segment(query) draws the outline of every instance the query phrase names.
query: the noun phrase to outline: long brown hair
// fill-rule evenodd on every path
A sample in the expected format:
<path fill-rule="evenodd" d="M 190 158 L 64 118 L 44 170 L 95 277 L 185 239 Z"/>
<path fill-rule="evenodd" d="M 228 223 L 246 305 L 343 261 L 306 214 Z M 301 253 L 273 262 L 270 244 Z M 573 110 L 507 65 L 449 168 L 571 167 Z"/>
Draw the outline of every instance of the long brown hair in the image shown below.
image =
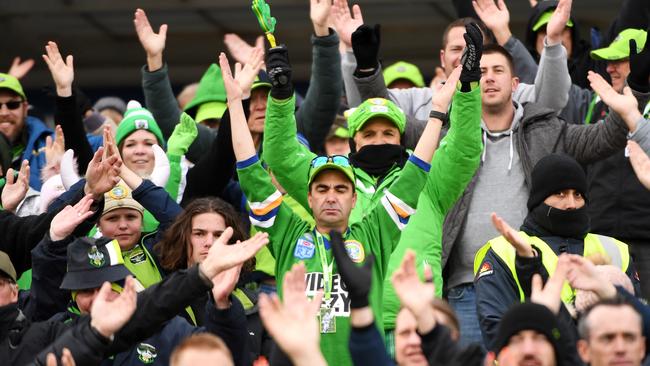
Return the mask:
<path fill-rule="evenodd" d="M 192 230 L 192 218 L 200 214 L 207 213 L 215 213 L 221 215 L 224 219 L 226 227 L 233 227 L 233 235 L 229 244 L 234 244 L 239 240 L 244 241 L 250 236 L 246 232 L 239 216 L 233 207 L 225 201 L 215 197 L 205 197 L 193 200 L 188 204 L 180 215 L 178 215 L 173 224 L 167 229 L 163 238 L 160 242 L 155 245 L 155 250 L 159 256 L 162 267 L 167 271 L 174 271 L 186 268 L 188 260 L 188 246 L 191 246 L 190 241 Z M 244 267 L 250 267 L 250 263 L 247 262 Z"/>

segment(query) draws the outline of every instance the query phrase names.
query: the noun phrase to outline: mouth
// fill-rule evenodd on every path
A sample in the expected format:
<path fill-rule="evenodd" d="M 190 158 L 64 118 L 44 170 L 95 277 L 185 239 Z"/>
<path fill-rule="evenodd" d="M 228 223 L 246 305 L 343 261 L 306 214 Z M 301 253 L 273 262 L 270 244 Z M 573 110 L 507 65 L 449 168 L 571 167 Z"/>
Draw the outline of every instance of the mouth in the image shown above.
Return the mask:
<path fill-rule="evenodd" d="M 484 93 L 488 94 L 493 93 L 495 93 L 499 91 L 499 89 L 495 88 L 486 88 L 484 91 Z"/>
<path fill-rule="evenodd" d="M 148 164 L 149 161 L 148 160 L 144 160 L 141 159 L 137 160 L 133 160 L 133 164 L 144 165 Z"/>

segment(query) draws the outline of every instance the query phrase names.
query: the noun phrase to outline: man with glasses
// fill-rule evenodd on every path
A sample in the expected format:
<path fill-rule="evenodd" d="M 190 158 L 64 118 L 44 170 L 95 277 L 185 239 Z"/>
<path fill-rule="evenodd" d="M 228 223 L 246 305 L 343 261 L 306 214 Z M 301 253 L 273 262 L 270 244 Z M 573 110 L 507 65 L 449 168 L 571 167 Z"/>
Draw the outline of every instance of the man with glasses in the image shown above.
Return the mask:
<path fill-rule="evenodd" d="M 26 96 L 18 79 L 8 74 L 0 73 L 0 131 L 7 139 L 11 145 L 12 153 L 12 167 L 19 170 L 22 160 L 29 160 L 30 169 L 29 186 L 36 190 L 40 190 L 41 186 L 40 174 L 41 168 L 47 163 L 44 151 L 46 137 L 52 135 L 52 131 L 40 120 L 27 114 L 29 105 Z M 2 166 L 2 175 L 9 168 Z"/>

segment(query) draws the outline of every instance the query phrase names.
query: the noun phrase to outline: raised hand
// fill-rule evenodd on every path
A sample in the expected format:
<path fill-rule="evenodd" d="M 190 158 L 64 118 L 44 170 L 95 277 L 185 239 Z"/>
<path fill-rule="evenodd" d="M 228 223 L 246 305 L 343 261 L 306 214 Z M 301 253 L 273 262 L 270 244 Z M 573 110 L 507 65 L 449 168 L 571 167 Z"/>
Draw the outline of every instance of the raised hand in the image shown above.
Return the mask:
<path fill-rule="evenodd" d="M 438 92 L 443 86 L 445 81 L 447 78 L 445 74 L 443 69 L 441 67 L 437 66 L 436 68 L 435 66 L 434 76 L 431 81 L 429 87 L 433 89 L 434 90 L 434 94 Z"/>
<path fill-rule="evenodd" d="M 491 213 L 491 217 L 493 225 L 499 232 L 515 249 L 518 255 L 522 257 L 533 257 L 536 255 L 534 250 L 530 244 L 515 230 L 504 220 L 495 213 Z"/>
<path fill-rule="evenodd" d="M 173 132 L 169 138 L 167 144 L 167 153 L 170 155 L 181 156 L 187 153 L 190 146 L 198 135 L 198 130 L 197 125 L 193 118 L 183 111 L 180 117 L 180 121 L 175 127 Z"/>
<path fill-rule="evenodd" d="M 84 190 L 86 194 L 92 194 L 94 199 L 98 200 L 102 198 L 103 194 L 111 190 L 120 180 L 120 174 L 122 162 L 118 154 L 113 153 L 103 158 L 106 148 L 101 146 L 95 153 L 86 170 L 86 183 Z"/>
<path fill-rule="evenodd" d="M 331 245 L 338 269 L 343 281 L 346 285 L 347 290 L 350 298 L 350 308 L 357 309 L 367 307 L 369 303 L 368 296 L 371 288 L 372 280 L 372 268 L 375 259 L 374 255 L 370 255 L 361 267 L 357 266 L 350 258 L 346 250 L 341 233 L 334 231 L 330 231 Z"/>
<path fill-rule="evenodd" d="M 55 136 L 53 141 L 51 136 L 46 136 L 46 144 L 45 148 L 46 164 L 49 165 L 56 164 L 60 162 L 62 157 L 65 152 L 65 142 L 63 133 L 61 125 L 56 125 L 55 130 Z"/>
<path fill-rule="evenodd" d="M 352 33 L 352 47 L 357 63 L 357 70 L 362 71 L 370 71 L 376 69 L 378 66 L 378 59 L 380 43 L 380 25 L 377 24 L 373 27 L 363 24 L 359 28 Z"/>
<path fill-rule="evenodd" d="M 630 132 L 634 132 L 636 129 L 636 123 L 642 116 L 638 109 L 638 103 L 631 90 L 629 87 L 625 87 L 622 94 L 620 94 L 612 88 L 612 87 L 608 82 L 604 80 L 602 76 L 589 70 L 587 77 L 591 87 L 609 107 L 623 118 Z"/>
<path fill-rule="evenodd" d="M 641 52 L 638 52 L 637 45 L 635 40 L 630 40 L 629 43 L 630 54 L 629 58 L 630 68 L 630 73 L 628 77 L 628 82 L 631 87 L 640 92 L 648 92 L 650 88 L 649 82 L 650 74 L 650 47 L 647 41 L 644 48 Z M 648 30 L 650 33 L 650 28 Z"/>
<path fill-rule="evenodd" d="M 217 308 L 222 310 L 230 307 L 229 296 L 235 288 L 239 280 L 239 277 L 243 263 L 217 274 L 212 280 L 213 284 L 212 292 Z"/>
<path fill-rule="evenodd" d="M 264 53 L 263 48 L 255 47 L 251 52 L 249 58 L 242 68 L 242 63 L 237 62 L 235 65 L 235 74 L 234 78 L 242 90 L 243 97 L 246 98 L 250 96 L 252 85 L 260 70 L 264 64 Z"/>
<path fill-rule="evenodd" d="M 555 271 L 549 278 L 545 286 L 543 283 L 540 274 L 535 274 L 532 279 L 531 294 L 531 301 L 535 303 L 543 305 L 550 309 L 554 314 L 558 314 L 561 304 L 561 292 L 569 270 L 570 263 L 568 255 L 560 255 Z"/>
<path fill-rule="evenodd" d="M 20 57 L 15 57 L 9 70 L 7 73 L 17 78 L 17 79 L 21 79 L 31 70 L 35 63 L 34 59 L 27 59 L 22 62 Z"/>
<path fill-rule="evenodd" d="M 123 291 L 115 298 L 111 300 L 112 296 L 110 294 L 112 290 L 110 282 L 104 282 L 97 296 L 93 302 L 91 309 L 91 326 L 104 336 L 109 338 L 123 327 L 129 320 L 135 311 L 137 306 L 137 294 L 135 288 L 135 281 L 132 276 L 128 276 L 125 281 L 125 285 Z"/>
<path fill-rule="evenodd" d="M 233 77 L 228 59 L 225 53 L 221 52 L 219 56 L 219 62 L 226 91 L 228 103 L 229 104 L 233 102 L 240 101 L 243 97 L 243 91 L 239 83 L 235 81 Z"/>
<path fill-rule="evenodd" d="M 505 0 L 498 0 L 498 4 L 493 0 L 475 0 L 471 2 L 480 19 L 494 34 L 498 44 L 503 45 L 506 43 L 511 36 L 511 32 L 509 26 L 509 19 L 510 21 L 509 11 L 504 1 Z"/>
<path fill-rule="evenodd" d="M 616 296 L 616 290 L 614 286 L 602 273 L 598 271 L 593 263 L 584 257 L 577 255 L 567 255 L 569 263 L 569 269 L 567 274 L 567 278 L 571 286 L 575 289 L 587 291 L 591 291 L 597 294 L 601 299 L 612 298 Z"/>
<path fill-rule="evenodd" d="M 638 179 L 646 188 L 646 189 L 650 190 L 650 158 L 636 142 L 628 139 L 627 149 L 628 147 L 630 162 Z"/>
<path fill-rule="evenodd" d="M 305 271 L 304 262 L 293 266 L 292 270 L 285 274 L 283 282 L 283 289 L 284 305 L 276 295 L 269 296 L 263 293 L 259 300 L 260 316 L 265 327 L 273 338 L 292 360 L 295 365 L 324 365 L 319 348 L 319 326 L 316 319 L 320 306 L 323 293 L 318 293 L 310 302 L 305 295 Z"/>
<path fill-rule="evenodd" d="M 283 45 L 275 47 L 268 50 L 266 62 L 267 72 L 272 84 L 272 88 L 270 93 L 273 98 L 280 100 L 291 98 L 294 92 L 292 81 L 292 70 L 289 58 L 288 49 Z"/>
<path fill-rule="evenodd" d="M 461 83 L 479 82 L 481 77 L 480 62 L 482 56 L 483 42 L 483 37 L 480 29 L 476 23 L 471 23 L 465 26 L 466 30 L 464 37 L 466 45 L 461 58 L 462 71 L 460 77 Z"/>
<path fill-rule="evenodd" d="M 155 71 L 163 67 L 162 57 L 166 41 L 166 36 L 168 27 L 167 24 L 162 24 L 159 28 L 158 34 L 154 32 L 150 23 L 144 10 L 140 9 L 136 9 L 134 16 L 134 23 L 135 29 L 141 44 L 147 55 L 147 62 L 149 71 Z"/>
<path fill-rule="evenodd" d="M 42 56 L 48 67 L 56 85 L 57 95 L 61 97 L 67 97 L 72 95 L 72 83 L 74 79 L 74 74 L 73 55 L 68 55 L 64 61 L 59 51 L 58 46 L 55 42 L 49 41 L 45 48 L 47 54 Z"/>
<path fill-rule="evenodd" d="M 454 69 L 445 83 L 441 85 L 433 95 L 432 98 L 432 110 L 434 110 L 443 113 L 447 113 L 449 106 L 456 91 L 456 87 L 460 77 L 462 68 L 460 65 Z"/>
<path fill-rule="evenodd" d="M 332 19 L 335 28 L 340 38 L 348 49 L 352 48 L 352 33 L 355 31 L 364 23 L 360 7 L 356 3 L 352 8 L 352 14 L 350 11 L 347 0 L 334 0 L 333 6 L 331 7 Z"/>
<path fill-rule="evenodd" d="M 264 57 L 264 36 L 258 36 L 255 42 L 255 46 L 250 45 L 235 33 L 228 33 L 224 35 L 224 43 L 226 46 L 231 57 L 237 62 L 243 64 L 250 60 L 252 51 L 257 48 L 262 50 L 262 60 Z"/>
<path fill-rule="evenodd" d="M 310 16 L 314 29 L 316 36 L 321 37 L 329 35 L 328 24 L 328 18 L 330 14 L 332 6 L 331 4 L 331 0 L 310 0 Z"/>
<path fill-rule="evenodd" d="M 551 17 L 549 21 L 546 26 L 547 36 L 547 45 L 553 45 L 560 44 L 562 41 L 562 34 L 570 18 L 571 12 L 572 0 L 560 0 Z"/>
<path fill-rule="evenodd" d="M 430 266 L 425 267 L 425 282 L 421 281 L 416 270 L 415 258 L 415 254 L 412 250 L 407 250 L 400 266 L 393 274 L 391 280 L 397 295 L 402 305 L 408 309 L 415 317 L 418 323 L 418 328 L 426 333 L 435 326 L 435 317 L 433 308 L 431 304 L 435 296 L 435 286 L 433 283 L 433 277 Z"/>
<path fill-rule="evenodd" d="M 17 177 L 15 177 L 15 171 L 11 167 L 6 174 L 6 183 L 2 190 L 1 198 L 3 209 L 11 212 L 15 212 L 19 204 L 24 199 L 29 188 L 30 167 L 28 160 L 23 160 Z"/>
<path fill-rule="evenodd" d="M 252 257 L 264 246 L 269 243 L 268 234 L 259 232 L 249 239 L 235 245 L 228 245 L 229 241 L 233 233 L 233 228 L 227 227 L 219 238 L 215 240 L 213 244 L 210 248 L 207 256 L 200 265 L 200 269 L 205 276 L 211 279 L 221 272 L 243 263 Z"/>
<path fill-rule="evenodd" d="M 73 233 L 77 226 L 93 215 L 93 212 L 90 208 L 93 202 L 92 195 L 85 195 L 78 203 L 73 206 L 68 205 L 58 213 L 51 221 L 49 234 L 52 241 L 57 241 L 62 240 Z"/>

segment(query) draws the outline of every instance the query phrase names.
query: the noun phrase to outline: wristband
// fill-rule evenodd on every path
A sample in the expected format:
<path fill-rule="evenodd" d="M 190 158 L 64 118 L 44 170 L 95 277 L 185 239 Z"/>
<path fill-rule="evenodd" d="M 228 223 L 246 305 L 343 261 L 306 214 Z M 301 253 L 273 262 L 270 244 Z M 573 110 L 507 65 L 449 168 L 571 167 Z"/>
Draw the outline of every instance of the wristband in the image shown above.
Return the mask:
<path fill-rule="evenodd" d="M 442 124 L 446 124 L 449 120 L 448 114 L 433 110 L 431 110 L 429 116 L 429 118 L 435 118 L 440 120 L 444 123 Z"/>

